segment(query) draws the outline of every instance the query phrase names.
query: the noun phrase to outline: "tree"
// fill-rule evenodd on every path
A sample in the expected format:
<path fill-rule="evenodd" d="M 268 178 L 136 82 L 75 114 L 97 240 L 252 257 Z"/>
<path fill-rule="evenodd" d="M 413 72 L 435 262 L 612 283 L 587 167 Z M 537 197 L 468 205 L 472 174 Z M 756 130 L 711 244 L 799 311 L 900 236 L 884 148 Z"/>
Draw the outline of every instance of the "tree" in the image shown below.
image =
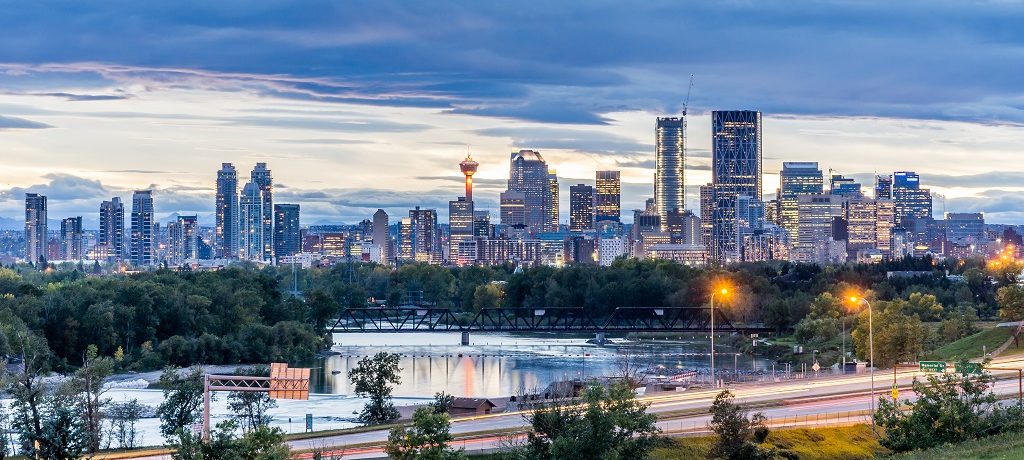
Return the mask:
<path fill-rule="evenodd" d="M 70 460 L 82 458 L 83 454 L 88 450 L 91 443 L 91 436 L 88 425 L 89 421 L 83 417 L 84 408 L 81 399 L 62 391 L 58 391 L 48 396 L 42 418 L 41 433 L 37 450 L 34 446 L 25 453 L 30 458 L 35 457 L 56 460 Z"/>
<path fill-rule="evenodd" d="M 185 375 L 179 375 L 175 368 L 169 367 L 162 372 L 159 382 L 163 392 L 164 401 L 159 405 L 156 412 L 160 419 L 161 434 L 167 439 L 186 434 L 191 432 L 191 426 L 200 421 L 202 416 L 200 409 L 203 401 L 204 385 L 204 375 L 201 368 L 195 367 L 189 369 Z"/>
<path fill-rule="evenodd" d="M 645 413 L 649 405 L 638 402 L 630 386 L 621 383 L 606 389 L 596 384 L 588 387 L 581 401 L 566 403 L 558 402 L 538 409 L 526 415 L 532 429 L 528 436 L 525 453 L 529 458 L 538 459 L 582 458 L 591 459 L 620 459 L 647 458 L 649 453 L 659 442 L 656 415 Z"/>
<path fill-rule="evenodd" d="M 446 414 L 449 413 L 454 403 L 454 396 L 453 396 L 442 391 L 434 394 L 434 401 L 430 403 L 429 407 L 433 409 L 435 413 L 442 413 Z"/>
<path fill-rule="evenodd" d="M 728 390 L 724 390 L 717 395 L 710 409 L 712 417 L 709 427 L 717 436 L 708 455 L 710 459 L 745 460 L 770 459 L 774 457 L 774 452 L 763 448 L 758 445 L 764 441 L 768 434 L 768 429 L 765 425 L 765 417 L 759 412 L 749 416 L 739 405 L 734 402 L 734 395 Z"/>
<path fill-rule="evenodd" d="M 368 397 L 369 399 L 359 417 L 360 422 L 367 424 L 376 424 L 387 423 L 398 419 L 400 415 L 391 400 L 392 385 L 398 385 L 401 380 L 400 376 L 399 355 L 385 352 L 380 352 L 373 356 L 360 360 L 355 368 L 350 371 L 349 378 L 355 389 L 356 394 L 361 397 Z"/>
<path fill-rule="evenodd" d="M 86 426 L 89 440 L 88 445 L 88 453 L 95 453 L 100 449 L 102 438 L 102 411 L 107 402 L 102 396 L 105 392 L 102 381 L 113 373 L 114 363 L 111 358 L 98 356 L 98 348 L 94 345 L 88 345 L 83 360 L 83 366 L 77 370 L 68 384 L 74 393 L 84 399 L 84 403 Z"/>
<path fill-rule="evenodd" d="M 944 309 L 942 305 L 938 301 L 935 295 L 929 294 L 923 294 L 919 292 L 914 292 L 908 297 L 907 304 L 904 308 L 907 314 L 917 314 L 922 321 L 937 321 L 942 317 Z"/>
<path fill-rule="evenodd" d="M 235 419 L 244 432 L 249 432 L 260 426 L 268 425 L 273 418 L 267 413 L 269 409 L 277 407 L 276 401 L 270 398 L 269 394 L 264 392 L 230 392 L 227 398 L 228 407 L 232 412 Z M 254 366 L 246 368 L 241 368 L 236 371 L 236 375 L 269 376 L 269 368 L 265 366 Z"/>
<path fill-rule="evenodd" d="M 1003 286 L 997 290 L 996 298 L 1000 317 L 1006 320 L 1013 321 L 1018 321 L 1024 319 L 1024 286 L 1017 285 Z"/>
<path fill-rule="evenodd" d="M 49 352 L 45 340 L 26 330 L 21 330 L 12 334 L 11 342 L 15 342 L 12 346 L 23 360 L 23 369 L 9 378 L 7 388 L 14 400 L 12 405 L 14 411 L 12 423 L 12 427 L 18 434 L 24 449 L 35 449 L 34 444 L 43 439 L 43 405 L 46 394 L 46 387 L 41 378 L 46 368 L 46 362 Z"/>
<path fill-rule="evenodd" d="M 902 309 L 906 303 L 901 301 L 878 301 L 873 304 L 874 348 L 875 365 L 879 367 L 891 366 L 900 360 L 915 360 L 921 353 L 928 336 L 928 332 L 917 315 L 906 315 Z M 857 316 L 857 324 L 852 333 L 856 354 L 860 360 L 868 360 L 870 353 L 869 313 L 867 308 Z"/>
<path fill-rule="evenodd" d="M 8 441 L 7 431 L 9 430 L 8 423 L 9 418 L 6 405 L 2 402 L 0 402 L 0 460 L 5 460 L 11 448 Z"/>
<path fill-rule="evenodd" d="M 419 407 L 414 413 L 412 427 L 401 427 L 391 430 L 386 448 L 389 458 L 401 460 L 439 460 L 464 458 L 463 452 L 450 450 L 448 444 L 455 438 L 449 433 L 450 425 L 448 414 L 443 412 L 437 412 L 435 406 Z"/>
<path fill-rule="evenodd" d="M 476 287 L 473 294 L 473 308 L 477 311 L 487 308 L 496 308 L 500 307 L 504 296 L 504 292 L 501 286 L 495 283 L 488 283 Z"/>
<path fill-rule="evenodd" d="M 110 439 L 118 441 L 118 447 L 131 449 L 137 446 L 141 441 L 135 424 L 142 418 L 143 412 L 143 407 L 136 398 L 123 403 L 113 403 L 108 406 L 108 417 L 111 421 L 111 428 Z"/>
<path fill-rule="evenodd" d="M 190 432 L 183 433 L 175 445 L 175 451 L 171 456 L 176 460 L 241 460 L 286 460 L 290 458 L 290 452 L 284 441 L 284 434 L 280 429 L 267 427 L 262 425 L 240 437 L 236 437 L 237 426 L 233 420 L 219 423 L 211 432 L 210 439 L 205 441 Z"/>
<path fill-rule="evenodd" d="M 1002 407 L 991 389 L 994 381 L 990 374 L 973 375 L 953 372 L 927 376 L 926 383 L 915 378 L 912 387 L 917 400 L 905 400 L 897 403 L 887 398 L 881 397 L 874 417 L 876 424 L 883 428 L 884 436 L 880 441 L 883 446 L 897 452 L 928 448 L 945 444 L 954 444 L 1004 431 L 1019 430 L 1024 424 L 1021 420 L 1023 410 L 1020 406 Z"/>

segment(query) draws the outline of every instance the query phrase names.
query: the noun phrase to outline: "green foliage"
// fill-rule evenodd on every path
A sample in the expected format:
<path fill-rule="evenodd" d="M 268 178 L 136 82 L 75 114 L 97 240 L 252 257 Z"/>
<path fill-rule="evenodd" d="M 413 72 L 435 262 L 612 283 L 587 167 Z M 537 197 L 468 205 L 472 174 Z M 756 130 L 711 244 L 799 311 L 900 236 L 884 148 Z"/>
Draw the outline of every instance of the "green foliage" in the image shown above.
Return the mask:
<path fill-rule="evenodd" d="M 858 315 L 856 328 L 852 332 L 857 357 L 862 360 L 869 360 L 870 350 L 869 341 L 870 335 L 869 326 L 873 323 L 875 365 L 881 367 L 891 366 L 898 361 L 916 360 L 922 354 L 927 337 L 928 332 L 916 314 L 909 314 L 904 310 L 907 302 L 898 301 L 877 301 L 872 303 L 874 316 L 869 322 L 869 312 L 866 308 Z"/>
<path fill-rule="evenodd" d="M 204 441 L 199 437 L 188 432 L 181 435 L 178 443 L 174 445 L 175 450 L 171 457 L 176 460 L 286 460 L 290 458 L 290 451 L 284 441 L 284 434 L 280 429 L 272 428 L 262 425 L 246 433 L 240 437 L 236 437 L 237 427 L 233 421 L 226 421 L 218 424 L 211 434 L 209 441 Z"/>
<path fill-rule="evenodd" d="M 413 415 L 413 423 L 411 427 L 399 427 L 391 430 L 386 449 L 389 458 L 401 460 L 434 460 L 457 459 L 465 457 L 461 450 L 455 451 L 451 450 L 447 444 L 455 438 L 449 433 L 450 425 L 448 414 L 444 412 L 438 412 L 435 407 L 419 407 Z"/>
<path fill-rule="evenodd" d="M 608 389 L 593 384 L 585 392 L 581 402 L 556 403 L 540 408 L 527 416 L 532 427 L 523 456 L 539 460 L 571 458 L 590 459 L 638 459 L 647 458 L 652 450 L 660 443 L 655 415 L 646 413 L 648 405 L 638 402 L 631 388 L 625 385 L 615 385 Z"/>
<path fill-rule="evenodd" d="M 928 448 L 949 443 L 958 443 L 1010 430 L 1015 431 L 1024 428 L 1024 421 L 1020 420 L 1024 412 L 1020 406 L 1002 407 L 991 389 L 994 380 L 987 372 L 979 376 L 955 373 L 929 375 L 926 383 L 914 378 L 913 391 L 917 396 L 917 400 L 905 400 L 897 403 L 883 397 L 874 416 L 876 424 L 883 428 L 884 436 L 881 441 L 882 445 L 897 452 Z"/>
<path fill-rule="evenodd" d="M 487 308 L 497 308 L 501 306 L 504 296 L 504 292 L 502 286 L 492 283 L 481 285 L 476 287 L 474 291 L 472 304 L 476 311 Z"/>
<path fill-rule="evenodd" d="M 762 446 L 777 450 L 779 458 L 798 458 L 802 460 L 868 460 L 885 457 L 890 452 L 879 445 L 870 425 L 861 424 L 851 426 L 820 428 L 782 428 L 771 431 Z M 716 440 L 715 436 L 677 437 L 669 444 L 654 451 L 650 458 L 657 460 L 690 460 L 698 458 L 706 458 Z"/>
<path fill-rule="evenodd" d="M 33 445 L 26 450 L 26 456 L 57 460 L 69 460 L 81 458 L 90 446 L 90 434 L 88 430 L 87 420 L 82 417 L 83 409 L 82 401 L 74 395 L 67 395 L 60 392 L 56 392 L 47 398 L 42 417 L 42 427 L 38 451 Z"/>
<path fill-rule="evenodd" d="M 711 459 L 744 460 L 771 459 L 776 455 L 773 450 L 762 448 L 759 444 L 763 443 L 770 432 L 765 424 L 766 418 L 759 412 L 749 416 L 739 405 L 734 402 L 734 395 L 728 390 L 724 390 L 717 395 L 710 409 L 712 417 L 709 427 L 717 436 L 715 442 L 706 456 Z"/>
<path fill-rule="evenodd" d="M 367 424 L 379 424 L 391 422 L 399 418 L 399 413 L 391 401 L 392 386 L 400 383 L 399 355 L 381 352 L 373 356 L 360 360 L 355 368 L 350 371 L 349 378 L 357 395 L 370 398 L 358 417 L 361 422 Z"/>
<path fill-rule="evenodd" d="M 437 413 L 449 413 L 454 403 L 455 398 L 453 396 L 442 391 L 434 394 L 434 400 L 429 406 Z"/>
<path fill-rule="evenodd" d="M 204 389 L 204 375 L 202 369 L 198 367 L 191 368 L 184 375 L 180 375 L 174 367 L 168 367 L 162 373 L 159 383 L 162 389 L 164 399 L 157 409 L 157 414 L 160 419 L 161 433 L 165 439 L 171 439 L 176 436 L 181 437 L 189 434 L 193 425 L 201 420 L 202 415 L 201 411 Z"/>
<path fill-rule="evenodd" d="M 996 295 L 999 314 L 1000 318 L 1010 321 L 1018 321 L 1024 319 L 1024 286 L 1016 285 L 1011 285 L 999 288 Z"/>
<path fill-rule="evenodd" d="M 102 398 L 104 392 L 103 381 L 113 373 L 114 363 L 112 358 L 98 356 L 98 348 L 92 344 L 87 348 L 82 365 L 67 383 L 68 390 L 84 399 L 84 416 L 89 440 L 88 445 L 88 453 L 96 453 L 100 448 L 102 437 L 102 412 L 107 401 Z"/>
<path fill-rule="evenodd" d="M 234 419 L 244 432 L 254 431 L 259 426 L 268 425 L 272 418 L 267 412 L 277 406 L 276 400 L 270 398 L 270 394 L 263 392 L 229 392 L 227 399 L 227 404 L 233 415 Z M 270 373 L 269 367 L 264 365 L 240 368 L 234 373 L 238 375 L 269 377 Z"/>
<path fill-rule="evenodd" d="M 926 354 L 929 359 L 949 360 L 962 359 L 968 359 L 982 357 L 984 349 L 991 352 L 1011 338 L 1014 331 L 1014 328 L 1007 328 L 993 327 L 942 346 Z"/>
<path fill-rule="evenodd" d="M 131 400 L 123 403 L 112 403 L 107 406 L 107 416 L 110 420 L 110 431 L 108 436 L 111 441 L 117 441 L 117 447 L 130 449 L 136 447 L 139 440 L 139 433 L 136 427 L 137 422 L 143 417 L 143 407 L 136 398 Z"/>

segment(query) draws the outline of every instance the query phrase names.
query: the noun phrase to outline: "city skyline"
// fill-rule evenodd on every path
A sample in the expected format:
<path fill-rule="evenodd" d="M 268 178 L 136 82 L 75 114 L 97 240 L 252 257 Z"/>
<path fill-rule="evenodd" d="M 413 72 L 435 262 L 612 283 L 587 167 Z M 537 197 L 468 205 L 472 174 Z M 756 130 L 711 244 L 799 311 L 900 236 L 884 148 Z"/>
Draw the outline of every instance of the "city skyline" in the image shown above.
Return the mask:
<path fill-rule="evenodd" d="M 686 209 L 698 209 L 698 187 L 710 181 L 710 110 L 749 109 L 764 112 L 764 194 L 774 193 L 783 161 L 813 161 L 866 185 L 875 172 L 916 170 L 938 197 L 934 213 L 984 211 L 992 222 L 1024 224 L 1024 172 L 1003 166 L 1024 141 L 1019 86 L 1012 77 L 1022 65 L 1013 37 L 1024 11 L 1015 4 L 981 9 L 945 3 L 923 10 L 915 5 L 821 4 L 810 13 L 788 5 L 643 5 L 633 15 L 612 4 L 577 20 L 574 27 L 508 38 L 520 13 L 508 6 L 451 3 L 395 17 L 385 2 L 340 10 L 328 4 L 310 4 L 316 19 L 272 3 L 258 3 L 246 20 L 194 23 L 186 18 L 169 19 L 143 5 L 124 5 L 161 37 L 182 37 L 173 48 L 109 12 L 87 19 L 43 12 L 29 5 L 14 8 L 0 22 L 10 32 L 0 66 L 0 147 L 9 161 L 0 175 L 0 217 L 18 220 L 25 191 L 49 196 L 52 220 L 81 215 L 95 229 L 94 204 L 116 195 L 126 202 L 135 189 L 154 189 L 157 220 L 168 222 L 173 214 L 198 215 L 203 225 L 212 225 L 214 189 L 208 172 L 224 161 L 244 166 L 258 161 L 274 166 L 276 201 L 303 204 L 303 223 L 355 223 L 382 207 L 394 216 L 417 205 L 444 211 L 465 180 L 454 165 L 469 151 L 481 165 L 475 179 L 477 208 L 496 210 L 506 176 L 505 154 L 520 149 L 537 149 L 560 174 L 560 209 L 568 209 L 569 184 L 592 183 L 595 170 L 622 170 L 622 210 L 640 209 L 653 187 L 654 140 L 650 134 L 653 118 L 679 116 L 690 73 L 696 76 L 688 116 Z M 695 43 L 664 42 L 657 37 L 683 25 L 696 36 L 722 36 L 713 53 Z M 564 22 L 579 15 L 580 8 L 534 5 L 537 22 Z M 621 48 L 578 53 L 575 44 L 611 33 Z M 752 44 L 728 36 L 738 30 L 761 32 L 764 43 Z M 217 16 L 233 7 L 192 5 L 197 16 Z M 322 61 L 326 52 L 363 61 L 362 69 L 340 60 Z M 459 18 L 443 30 L 427 26 L 439 16 Z M 16 34 L 25 28 L 56 30 L 60 34 Z M 98 41 L 87 47 L 67 45 L 86 35 Z M 410 58 L 410 52 L 433 57 L 432 63 Z M 241 45 L 257 55 L 239 59 Z M 870 14 L 889 21 L 857 21 Z M 758 53 L 735 53 L 752 45 Z M 979 47 L 994 40 L 1006 46 Z M 467 31 L 478 40 L 466 44 Z"/>

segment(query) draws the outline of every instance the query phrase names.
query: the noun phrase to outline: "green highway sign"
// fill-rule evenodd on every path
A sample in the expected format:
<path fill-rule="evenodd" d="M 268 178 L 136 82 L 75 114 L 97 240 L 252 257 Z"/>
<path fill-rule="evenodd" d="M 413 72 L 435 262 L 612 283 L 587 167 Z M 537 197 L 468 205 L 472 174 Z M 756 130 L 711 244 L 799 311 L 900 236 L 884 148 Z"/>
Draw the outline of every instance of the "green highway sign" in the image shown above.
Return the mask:
<path fill-rule="evenodd" d="M 925 372 L 944 372 L 947 366 L 946 362 L 938 361 L 919 361 L 919 367 L 920 371 Z"/>
<path fill-rule="evenodd" d="M 955 368 L 956 372 L 963 374 L 982 374 L 982 368 L 981 364 L 977 363 L 972 363 L 968 362 L 966 363 L 956 363 Z"/>

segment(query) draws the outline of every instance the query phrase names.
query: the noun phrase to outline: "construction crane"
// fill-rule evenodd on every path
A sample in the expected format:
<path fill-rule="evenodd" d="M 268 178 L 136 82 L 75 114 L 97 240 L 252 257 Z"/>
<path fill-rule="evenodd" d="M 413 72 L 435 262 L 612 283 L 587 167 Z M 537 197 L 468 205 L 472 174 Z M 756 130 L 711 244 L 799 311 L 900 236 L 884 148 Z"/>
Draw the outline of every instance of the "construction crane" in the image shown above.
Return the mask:
<path fill-rule="evenodd" d="M 683 107 L 682 111 L 682 115 L 685 117 L 687 113 L 688 104 L 693 85 L 694 78 L 693 74 L 691 74 L 686 98 Z"/>

